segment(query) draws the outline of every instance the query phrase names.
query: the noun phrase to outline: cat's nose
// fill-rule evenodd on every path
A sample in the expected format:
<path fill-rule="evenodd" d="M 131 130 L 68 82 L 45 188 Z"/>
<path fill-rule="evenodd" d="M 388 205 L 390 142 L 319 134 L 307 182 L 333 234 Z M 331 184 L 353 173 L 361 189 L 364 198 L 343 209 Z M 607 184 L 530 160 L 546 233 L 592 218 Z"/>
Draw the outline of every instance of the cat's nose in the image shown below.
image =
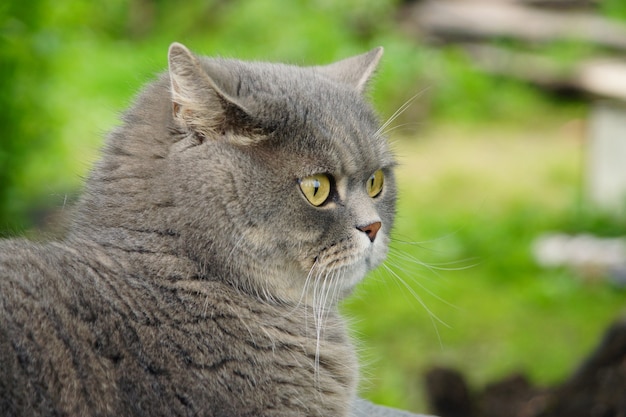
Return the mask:
<path fill-rule="evenodd" d="M 377 234 L 381 227 L 381 221 L 377 221 L 365 226 L 357 226 L 357 229 L 363 232 L 367 235 L 371 242 L 374 242 L 375 239 Z"/>

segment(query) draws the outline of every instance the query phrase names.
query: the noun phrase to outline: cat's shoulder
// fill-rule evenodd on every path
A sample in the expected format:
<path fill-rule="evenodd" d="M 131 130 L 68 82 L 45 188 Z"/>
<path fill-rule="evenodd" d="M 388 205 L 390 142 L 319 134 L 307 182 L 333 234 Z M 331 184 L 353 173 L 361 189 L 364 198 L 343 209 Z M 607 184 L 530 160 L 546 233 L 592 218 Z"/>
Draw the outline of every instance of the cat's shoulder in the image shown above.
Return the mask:
<path fill-rule="evenodd" d="M 30 241 L 26 239 L 0 239 L 0 292 L 4 299 L 13 293 L 21 293 L 32 296 L 49 294 L 53 290 L 77 288 L 81 283 L 81 277 L 85 276 L 85 271 L 91 267 L 92 260 L 78 249 L 73 248 L 61 242 L 52 242 L 44 243 Z"/>

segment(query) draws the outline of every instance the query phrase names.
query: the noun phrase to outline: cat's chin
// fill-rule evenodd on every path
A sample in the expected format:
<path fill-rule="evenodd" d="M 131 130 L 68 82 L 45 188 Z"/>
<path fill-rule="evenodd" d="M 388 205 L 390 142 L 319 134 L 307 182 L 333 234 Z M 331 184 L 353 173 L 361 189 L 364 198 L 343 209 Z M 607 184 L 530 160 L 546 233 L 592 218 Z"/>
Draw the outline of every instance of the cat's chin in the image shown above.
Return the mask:
<path fill-rule="evenodd" d="M 303 253 L 298 261 L 281 260 L 267 264 L 253 275 L 256 279 L 257 293 L 263 295 L 269 300 L 279 300 L 291 304 L 317 304 L 323 299 L 323 303 L 328 306 L 333 305 L 350 294 L 358 283 L 372 270 L 381 265 L 385 258 L 388 250 L 388 236 L 381 231 L 374 242 L 360 232 L 327 247 L 316 253 Z M 273 277 L 268 283 L 268 276 Z"/>
<path fill-rule="evenodd" d="M 346 294 L 346 295 L 352 292 L 356 285 L 361 282 L 369 271 L 365 263 L 358 263 L 351 267 L 344 267 L 345 272 L 342 273 L 343 278 L 338 282 L 339 290 Z"/>
<path fill-rule="evenodd" d="M 377 267 L 385 259 L 386 247 L 376 251 L 371 250 L 337 264 L 329 265 L 322 265 L 314 261 L 308 270 L 303 269 L 297 272 L 287 268 L 275 271 L 274 278 L 274 285 L 269 292 L 264 292 L 266 296 L 272 294 L 266 298 L 279 299 L 292 304 L 317 304 L 321 302 L 328 307 L 336 304 L 342 299 L 350 295 L 358 283 L 362 281 L 369 271 Z M 301 277 L 294 280 L 297 275 Z"/>
<path fill-rule="evenodd" d="M 367 255 L 363 256 L 356 262 L 354 264 L 343 267 L 342 278 L 339 283 L 342 291 L 351 292 L 357 284 L 361 282 L 369 272 L 378 267 L 385 259 L 387 251 L 386 246 L 384 249 L 374 250 L 379 248 L 372 248 Z"/>
<path fill-rule="evenodd" d="M 321 284 L 332 287 L 331 291 L 337 294 L 338 297 L 342 298 L 350 294 L 357 284 L 361 282 L 370 271 L 378 267 L 384 261 L 388 249 L 386 237 L 380 236 L 377 242 L 373 244 L 369 241 L 358 244 L 348 256 L 345 256 L 327 263 L 321 262 L 317 265 L 314 265 L 309 274 L 314 273 L 317 281 L 322 281 Z"/>

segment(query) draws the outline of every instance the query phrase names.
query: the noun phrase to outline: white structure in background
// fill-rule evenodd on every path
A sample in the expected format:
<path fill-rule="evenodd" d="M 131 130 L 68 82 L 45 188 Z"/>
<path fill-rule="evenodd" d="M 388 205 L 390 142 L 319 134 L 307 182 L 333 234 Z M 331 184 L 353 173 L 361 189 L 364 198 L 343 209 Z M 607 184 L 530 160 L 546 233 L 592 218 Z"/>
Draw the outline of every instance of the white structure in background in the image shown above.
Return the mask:
<path fill-rule="evenodd" d="M 592 202 L 601 207 L 612 211 L 626 209 L 626 104 L 608 100 L 597 102 L 593 108 L 590 121 L 588 162 L 587 177 L 588 192 Z"/>
<path fill-rule="evenodd" d="M 543 235 L 536 239 L 532 249 L 535 260 L 542 267 L 566 267 L 576 271 L 586 278 L 603 278 L 621 287 L 626 288 L 626 238 L 602 238 L 590 235 L 571 235 L 555 233 Z"/>
<path fill-rule="evenodd" d="M 626 268 L 626 240 L 622 238 L 601 238 L 586 234 L 578 235 L 556 234 L 547 234 L 539 237 L 534 243 L 533 248 L 534 256 L 538 264 L 545 267 L 560 267 L 565 266 L 579 268 L 595 267 L 604 270 L 609 270 L 617 268 Z"/>

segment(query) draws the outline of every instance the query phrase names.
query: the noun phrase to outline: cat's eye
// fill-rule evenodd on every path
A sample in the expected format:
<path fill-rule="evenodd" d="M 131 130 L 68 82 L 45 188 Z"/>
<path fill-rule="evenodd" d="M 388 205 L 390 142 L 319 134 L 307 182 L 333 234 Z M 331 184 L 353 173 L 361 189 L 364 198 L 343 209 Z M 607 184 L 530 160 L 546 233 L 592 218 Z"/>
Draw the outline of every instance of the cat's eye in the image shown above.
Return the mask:
<path fill-rule="evenodd" d="M 325 174 L 317 174 L 306 177 L 299 180 L 299 185 L 302 192 L 308 201 L 314 206 L 319 206 L 325 203 L 330 196 L 331 188 L 331 182 L 329 176 Z"/>
<path fill-rule="evenodd" d="M 366 189 L 369 196 L 373 198 L 378 196 L 382 191 L 384 183 L 384 174 L 382 170 L 378 170 L 373 173 L 367 181 L 366 185 Z"/>

